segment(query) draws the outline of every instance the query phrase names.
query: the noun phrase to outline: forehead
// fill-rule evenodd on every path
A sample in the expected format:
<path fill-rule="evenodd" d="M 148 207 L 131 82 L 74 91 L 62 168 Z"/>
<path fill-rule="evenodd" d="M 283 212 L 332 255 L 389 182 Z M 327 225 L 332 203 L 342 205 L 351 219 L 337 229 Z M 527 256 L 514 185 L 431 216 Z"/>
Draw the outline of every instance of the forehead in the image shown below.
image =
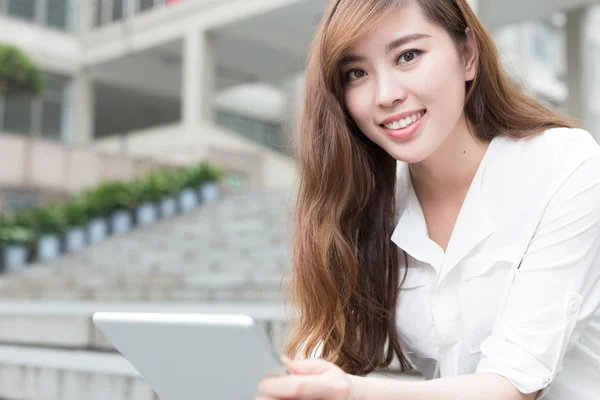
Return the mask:
<path fill-rule="evenodd" d="M 419 5 L 414 1 L 407 1 L 395 9 L 389 16 L 385 17 L 373 26 L 366 35 L 359 39 L 352 47 L 348 49 L 347 54 L 366 54 L 373 51 L 380 52 L 390 41 L 403 36 L 417 34 L 425 34 L 434 37 L 440 34 L 441 28 L 428 20 Z"/>

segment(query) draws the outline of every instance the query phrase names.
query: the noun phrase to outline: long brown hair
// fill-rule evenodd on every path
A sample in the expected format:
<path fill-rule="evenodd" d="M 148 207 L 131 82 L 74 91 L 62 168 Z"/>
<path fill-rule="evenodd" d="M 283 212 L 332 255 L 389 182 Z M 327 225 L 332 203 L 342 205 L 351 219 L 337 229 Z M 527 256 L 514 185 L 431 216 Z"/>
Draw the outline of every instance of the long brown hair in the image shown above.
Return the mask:
<path fill-rule="evenodd" d="M 407 365 L 397 334 L 395 315 L 400 285 L 400 251 L 390 240 L 397 218 L 395 207 L 396 175 L 396 160 L 368 139 L 355 125 L 344 106 L 343 85 L 339 64 L 345 52 L 375 25 L 407 0 L 333 0 L 324 13 L 311 48 L 306 73 L 304 106 L 299 125 L 298 159 L 300 171 L 300 182 L 295 212 L 290 297 L 292 309 L 298 312 L 294 317 L 292 334 L 284 352 L 292 357 L 309 357 L 317 353 L 322 358 L 333 362 L 349 373 L 362 375 L 390 365 L 395 355 L 404 369 Z M 488 140 L 502 133 L 517 138 L 532 135 L 550 127 L 571 126 L 570 122 L 522 93 L 511 84 L 502 72 L 497 50 L 490 36 L 465 0 L 412 0 L 417 2 L 429 20 L 443 27 L 458 44 L 465 41 L 467 27 L 473 32 L 479 52 L 477 79 L 468 83 L 464 110 L 478 137 Z"/>

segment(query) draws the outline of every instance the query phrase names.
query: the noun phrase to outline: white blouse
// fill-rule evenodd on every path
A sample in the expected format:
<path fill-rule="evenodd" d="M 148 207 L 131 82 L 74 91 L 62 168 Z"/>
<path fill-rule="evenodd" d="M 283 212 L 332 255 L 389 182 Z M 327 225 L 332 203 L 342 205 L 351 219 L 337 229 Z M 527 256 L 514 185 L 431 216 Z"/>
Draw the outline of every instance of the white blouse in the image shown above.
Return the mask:
<path fill-rule="evenodd" d="M 408 271 L 400 293 L 396 320 L 403 349 L 407 357 L 427 379 L 485 372 L 498 374 L 507 378 L 523 393 L 542 392 L 539 398 L 550 400 L 587 400 L 600 398 L 600 148 L 587 131 L 578 129 L 556 128 L 530 139 L 514 140 L 501 136 L 492 141 L 478 169 L 459 214 L 446 251 L 429 239 L 423 213 L 412 186 L 407 164 L 400 164 L 398 178 L 398 200 L 399 220 L 391 240 L 408 254 Z"/>

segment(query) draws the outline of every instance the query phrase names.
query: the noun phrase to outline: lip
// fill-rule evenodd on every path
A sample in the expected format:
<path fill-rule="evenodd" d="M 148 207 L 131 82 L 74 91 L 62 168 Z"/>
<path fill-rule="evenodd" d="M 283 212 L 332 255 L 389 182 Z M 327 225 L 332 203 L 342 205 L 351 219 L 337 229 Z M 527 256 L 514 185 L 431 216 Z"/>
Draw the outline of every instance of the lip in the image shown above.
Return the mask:
<path fill-rule="evenodd" d="M 415 110 L 409 111 L 392 116 L 388 118 L 381 122 L 380 121 L 380 125 L 383 125 L 398 121 L 401 119 L 405 119 L 406 117 L 411 116 L 418 113 L 422 111 L 427 111 L 424 109 L 417 109 Z"/>
<path fill-rule="evenodd" d="M 427 112 L 417 121 L 408 127 L 398 130 L 393 130 L 389 129 L 384 126 L 381 127 L 386 134 L 390 137 L 395 140 L 406 140 L 412 137 L 419 130 L 422 125 L 424 120 L 428 117 L 428 113 Z"/>

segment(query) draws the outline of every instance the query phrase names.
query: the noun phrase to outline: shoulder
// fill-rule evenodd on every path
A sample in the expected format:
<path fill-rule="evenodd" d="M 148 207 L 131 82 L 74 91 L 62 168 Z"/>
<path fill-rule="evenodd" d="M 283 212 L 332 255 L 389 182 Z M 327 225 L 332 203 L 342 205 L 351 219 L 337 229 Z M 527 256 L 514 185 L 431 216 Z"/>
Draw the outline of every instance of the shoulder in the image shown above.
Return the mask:
<path fill-rule="evenodd" d="M 540 183 L 549 183 L 548 180 L 559 181 L 564 179 L 582 164 L 592 160 L 593 164 L 600 162 L 600 147 L 588 131 L 576 128 L 552 128 L 534 136 L 521 139 L 513 139 L 503 136 L 495 139 L 497 150 L 495 155 L 497 160 L 495 168 L 512 174 L 512 178 L 517 178 L 520 174 L 522 179 L 531 182 L 531 178 L 538 178 Z"/>
<path fill-rule="evenodd" d="M 516 156 L 525 163 L 545 164 L 549 163 L 553 164 L 557 162 L 562 163 L 578 163 L 590 158 L 600 157 L 600 147 L 589 132 L 583 129 L 575 128 L 564 128 L 551 128 L 537 135 L 521 139 L 513 139 L 506 137 L 499 138 L 500 146 L 507 150 L 509 155 Z"/>
<path fill-rule="evenodd" d="M 600 147 L 589 132 L 583 129 L 567 128 L 552 128 L 532 137 L 517 139 L 502 136 L 494 139 L 494 150 L 490 161 L 485 170 L 484 187 L 489 195 L 488 198 L 496 197 L 516 208 L 520 204 L 536 204 L 543 206 L 568 182 L 576 181 L 585 186 L 600 179 Z M 513 197 L 517 205 L 510 202 Z M 572 187 L 571 183 L 565 187 Z"/>

